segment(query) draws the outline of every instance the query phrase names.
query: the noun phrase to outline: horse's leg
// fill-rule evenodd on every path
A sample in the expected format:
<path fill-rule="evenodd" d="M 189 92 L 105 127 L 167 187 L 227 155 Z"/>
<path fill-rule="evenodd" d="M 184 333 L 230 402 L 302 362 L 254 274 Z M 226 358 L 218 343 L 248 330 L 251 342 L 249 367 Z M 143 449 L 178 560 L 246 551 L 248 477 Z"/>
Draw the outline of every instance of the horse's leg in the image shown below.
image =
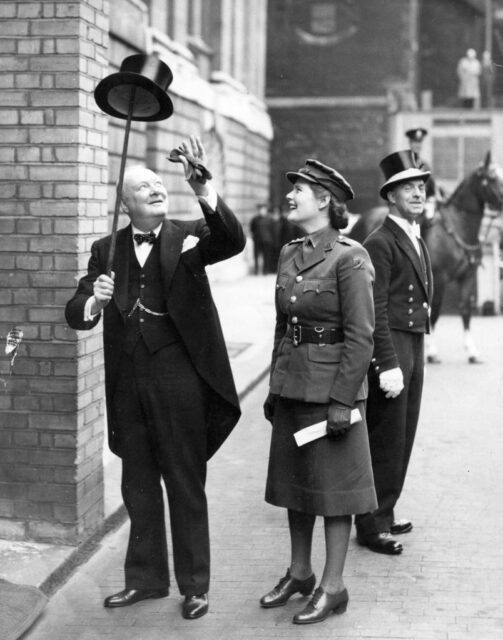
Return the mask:
<path fill-rule="evenodd" d="M 475 300 L 476 282 L 476 269 L 471 269 L 469 274 L 465 280 L 460 282 L 460 290 L 461 294 L 460 303 L 460 310 L 464 333 L 464 348 L 470 364 L 477 364 L 482 363 L 479 352 L 475 344 L 470 330 L 471 312 Z"/>
<path fill-rule="evenodd" d="M 434 331 L 435 326 L 440 314 L 445 287 L 445 277 L 438 273 L 435 273 L 433 278 L 434 284 L 434 292 L 431 305 L 430 326 L 431 324 L 430 334 L 425 336 L 425 345 L 426 361 L 431 364 L 439 364 L 441 361 L 438 355 L 438 350 L 435 342 Z"/>

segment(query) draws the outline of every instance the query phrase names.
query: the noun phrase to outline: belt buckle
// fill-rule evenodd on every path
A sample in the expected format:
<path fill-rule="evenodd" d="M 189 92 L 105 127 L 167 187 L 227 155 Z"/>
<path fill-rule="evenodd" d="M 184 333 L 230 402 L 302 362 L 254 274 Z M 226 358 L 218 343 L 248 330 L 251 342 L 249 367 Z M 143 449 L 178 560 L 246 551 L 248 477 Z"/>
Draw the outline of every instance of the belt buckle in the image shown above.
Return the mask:
<path fill-rule="evenodd" d="M 324 331 L 325 333 L 325 328 L 323 327 L 314 327 L 314 331 L 315 331 L 318 337 L 318 345 L 320 346 L 324 346 L 327 344 L 324 342 L 322 342 Z"/>
<path fill-rule="evenodd" d="M 302 340 L 302 329 L 301 325 L 293 325 L 293 326 L 292 338 L 293 346 L 297 347 L 301 342 Z"/>

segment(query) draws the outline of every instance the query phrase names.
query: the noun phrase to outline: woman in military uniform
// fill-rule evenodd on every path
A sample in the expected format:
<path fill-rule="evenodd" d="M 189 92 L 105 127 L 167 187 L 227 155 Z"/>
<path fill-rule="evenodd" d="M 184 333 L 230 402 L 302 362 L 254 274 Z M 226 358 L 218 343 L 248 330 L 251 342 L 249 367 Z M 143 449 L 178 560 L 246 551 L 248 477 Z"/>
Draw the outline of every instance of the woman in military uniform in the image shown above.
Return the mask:
<path fill-rule="evenodd" d="M 276 320 L 269 395 L 264 405 L 265 416 L 273 424 L 265 501 L 287 509 L 291 544 L 291 564 L 286 574 L 274 589 L 261 598 L 260 603 L 265 608 L 283 606 L 294 593 L 311 594 L 316 584 L 311 562 L 311 546 L 316 515 L 324 516 L 326 561 L 320 583 L 306 607 L 292 619 L 297 625 L 324 621 L 332 612 L 341 613 L 346 610 L 348 595 L 342 576 L 349 540 L 352 514 L 370 511 L 376 503 L 365 418 L 366 374 L 372 356 L 374 320 L 372 289 L 374 271 L 366 250 L 359 244 L 341 235 L 339 230 L 347 225 L 348 217 L 345 202 L 354 197 L 352 188 L 342 175 L 316 160 L 307 160 L 304 168 L 286 175 L 294 185 L 287 197 L 290 221 L 303 227 L 307 235 L 284 246 L 280 255 L 276 288 Z M 301 446 L 297 445 L 294 434 L 307 426 L 326 421 L 326 435 Z M 360 412 L 356 419 L 354 409 Z"/>

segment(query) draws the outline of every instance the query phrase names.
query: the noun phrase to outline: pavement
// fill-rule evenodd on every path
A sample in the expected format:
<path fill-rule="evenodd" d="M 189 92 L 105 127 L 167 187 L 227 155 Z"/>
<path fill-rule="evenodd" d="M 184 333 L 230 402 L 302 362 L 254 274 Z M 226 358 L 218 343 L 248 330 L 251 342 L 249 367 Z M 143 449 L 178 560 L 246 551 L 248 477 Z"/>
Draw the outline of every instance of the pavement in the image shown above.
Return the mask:
<path fill-rule="evenodd" d="M 401 537 L 405 548 L 402 556 L 383 556 L 358 546 L 352 534 L 344 575 L 351 600 L 345 614 L 305 628 L 290 624 L 292 617 L 306 602 L 294 596 L 285 607 L 267 611 L 258 606 L 258 598 L 273 587 L 289 565 L 289 539 L 285 511 L 271 506 L 263 500 L 271 426 L 262 417 L 262 404 L 267 392 L 267 371 L 272 343 L 274 276 L 249 276 L 237 282 L 219 283 L 213 289 L 231 355 L 231 362 L 242 401 L 243 416 L 237 427 L 209 464 L 208 491 L 212 552 L 212 577 L 209 614 L 197 621 L 185 621 L 180 615 L 181 598 L 174 583 L 169 598 L 145 601 L 125 609 L 103 609 L 103 598 L 123 588 L 123 564 L 129 526 L 120 520 L 113 526 L 114 514 L 120 513 L 119 499 L 111 496 L 110 461 L 106 470 L 110 530 L 97 540 L 87 558 L 52 586 L 50 602 L 32 628 L 23 636 L 23 640 L 121 640 L 126 636 L 134 640 L 219 640 L 291 638 L 335 638 L 342 640 L 501 640 L 503 636 L 503 513 L 500 504 L 503 482 L 503 317 L 474 317 L 473 334 L 485 363 L 469 366 L 462 348 L 461 319 L 453 316 L 441 316 L 436 333 L 442 364 L 427 366 L 421 418 L 407 480 L 397 516 L 413 519 L 414 531 Z M 49 546 L 27 545 L 16 565 L 4 576 L 4 556 L 0 547 L 1 576 L 16 582 L 31 576 L 32 584 L 43 585 L 75 552 Z M 324 559 L 322 518 L 316 525 L 313 549 L 313 565 L 318 577 L 321 573 Z"/>

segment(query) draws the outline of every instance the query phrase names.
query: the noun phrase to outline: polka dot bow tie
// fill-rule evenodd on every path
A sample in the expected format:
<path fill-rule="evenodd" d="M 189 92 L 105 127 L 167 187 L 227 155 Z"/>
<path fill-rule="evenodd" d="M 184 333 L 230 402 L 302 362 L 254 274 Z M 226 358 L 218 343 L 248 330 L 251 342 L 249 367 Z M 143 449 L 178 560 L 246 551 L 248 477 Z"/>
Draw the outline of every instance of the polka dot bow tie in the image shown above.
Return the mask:
<path fill-rule="evenodd" d="M 134 239 L 138 245 L 140 245 L 144 242 L 146 242 L 150 244 L 153 244 L 156 238 L 156 237 L 153 231 L 148 232 L 150 233 L 140 234 L 134 234 Z"/>

